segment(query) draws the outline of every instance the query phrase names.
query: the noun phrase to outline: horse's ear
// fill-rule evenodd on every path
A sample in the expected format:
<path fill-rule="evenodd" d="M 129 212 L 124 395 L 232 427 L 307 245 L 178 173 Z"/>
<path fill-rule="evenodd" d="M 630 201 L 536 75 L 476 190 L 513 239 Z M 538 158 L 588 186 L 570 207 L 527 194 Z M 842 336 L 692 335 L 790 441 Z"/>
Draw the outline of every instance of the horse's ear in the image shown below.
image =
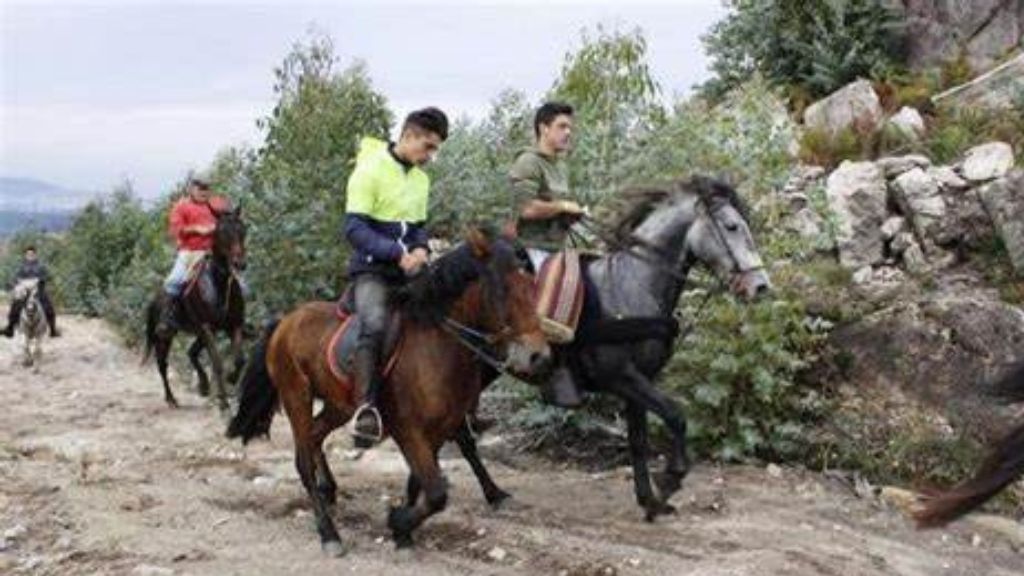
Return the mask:
<path fill-rule="evenodd" d="M 475 258 L 480 259 L 486 259 L 490 254 L 492 241 L 485 230 L 478 227 L 471 227 L 466 230 L 465 237 L 467 243 L 470 247 Z"/>

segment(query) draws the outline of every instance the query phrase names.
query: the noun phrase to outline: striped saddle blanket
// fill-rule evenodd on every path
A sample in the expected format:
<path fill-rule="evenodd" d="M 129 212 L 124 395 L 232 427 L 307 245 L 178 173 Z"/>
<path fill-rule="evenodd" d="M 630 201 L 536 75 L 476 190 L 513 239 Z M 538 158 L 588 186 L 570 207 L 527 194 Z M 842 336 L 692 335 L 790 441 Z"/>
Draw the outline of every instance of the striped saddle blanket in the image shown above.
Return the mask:
<path fill-rule="evenodd" d="M 544 261 L 536 278 L 537 296 L 537 310 L 540 317 L 543 331 L 551 343 L 568 343 L 574 339 L 584 302 L 584 281 L 579 252 L 572 249 L 567 249 L 552 255 Z"/>

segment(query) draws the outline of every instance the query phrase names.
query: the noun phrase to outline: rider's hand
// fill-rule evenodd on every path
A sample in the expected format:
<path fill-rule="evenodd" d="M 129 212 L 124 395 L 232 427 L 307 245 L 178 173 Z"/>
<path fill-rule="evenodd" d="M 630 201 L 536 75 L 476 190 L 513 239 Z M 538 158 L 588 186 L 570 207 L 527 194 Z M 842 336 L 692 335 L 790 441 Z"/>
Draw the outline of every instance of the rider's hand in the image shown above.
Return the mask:
<path fill-rule="evenodd" d="M 423 263 L 420 258 L 413 253 L 404 253 L 399 261 L 399 266 L 407 276 L 413 275 Z"/>
<path fill-rule="evenodd" d="M 573 216 L 581 216 L 585 214 L 585 210 L 577 203 L 573 201 L 560 201 L 560 207 L 563 213 Z"/>
<path fill-rule="evenodd" d="M 419 247 L 410 252 L 413 256 L 419 259 L 421 264 L 426 264 L 429 260 L 429 254 L 427 250 L 421 247 Z"/>

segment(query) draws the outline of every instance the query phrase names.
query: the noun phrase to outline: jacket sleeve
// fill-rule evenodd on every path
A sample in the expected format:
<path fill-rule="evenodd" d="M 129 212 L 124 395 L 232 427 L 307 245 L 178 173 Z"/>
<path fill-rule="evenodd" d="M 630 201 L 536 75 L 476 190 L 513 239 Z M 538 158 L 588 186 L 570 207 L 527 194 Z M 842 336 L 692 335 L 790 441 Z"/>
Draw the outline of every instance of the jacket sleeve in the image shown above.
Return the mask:
<path fill-rule="evenodd" d="M 376 260 L 394 262 L 398 261 L 404 253 L 401 245 L 397 241 L 378 232 L 373 228 L 371 219 L 365 215 L 350 212 L 346 214 L 344 233 L 348 242 L 357 250 L 368 254 Z"/>
<path fill-rule="evenodd" d="M 410 251 L 416 248 L 423 248 L 429 252 L 429 236 L 424 222 L 409 223 L 408 239 L 407 246 Z"/>
<path fill-rule="evenodd" d="M 169 230 L 170 234 L 175 240 L 179 240 L 182 234 L 182 230 L 187 224 L 184 217 L 184 212 L 180 203 L 176 203 L 172 208 L 168 216 Z"/>
<path fill-rule="evenodd" d="M 518 219 L 527 202 L 538 198 L 538 193 L 542 186 L 543 174 L 536 158 L 528 153 L 524 153 L 518 157 L 509 170 L 508 177 L 510 192 L 510 216 L 512 220 Z"/>

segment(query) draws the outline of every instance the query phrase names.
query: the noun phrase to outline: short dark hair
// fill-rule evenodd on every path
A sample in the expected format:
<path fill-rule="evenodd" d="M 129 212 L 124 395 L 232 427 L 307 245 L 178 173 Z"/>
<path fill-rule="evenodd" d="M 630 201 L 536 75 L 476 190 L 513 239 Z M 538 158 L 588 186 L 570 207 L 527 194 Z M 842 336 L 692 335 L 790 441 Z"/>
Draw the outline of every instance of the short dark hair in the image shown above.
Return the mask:
<path fill-rule="evenodd" d="M 534 131 L 535 137 L 540 137 L 540 125 L 549 125 L 557 116 L 564 115 L 571 116 L 575 113 L 572 106 L 563 102 L 551 101 L 543 104 L 537 110 L 534 119 Z"/>
<path fill-rule="evenodd" d="M 447 139 L 449 125 L 447 116 L 439 109 L 435 107 L 428 107 L 411 112 L 406 118 L 403 124 L 402 129 L 403 134 L 410 126 L 414 126 L 423 130 L 437 134 L 443 141 Z"/>
<path fill-rule="evenodd" d="M 23 252 L 23 253 L 32 252 L 37 252 L 36 246 L 34 245 L 30 245 L 26 246 Z"/>

